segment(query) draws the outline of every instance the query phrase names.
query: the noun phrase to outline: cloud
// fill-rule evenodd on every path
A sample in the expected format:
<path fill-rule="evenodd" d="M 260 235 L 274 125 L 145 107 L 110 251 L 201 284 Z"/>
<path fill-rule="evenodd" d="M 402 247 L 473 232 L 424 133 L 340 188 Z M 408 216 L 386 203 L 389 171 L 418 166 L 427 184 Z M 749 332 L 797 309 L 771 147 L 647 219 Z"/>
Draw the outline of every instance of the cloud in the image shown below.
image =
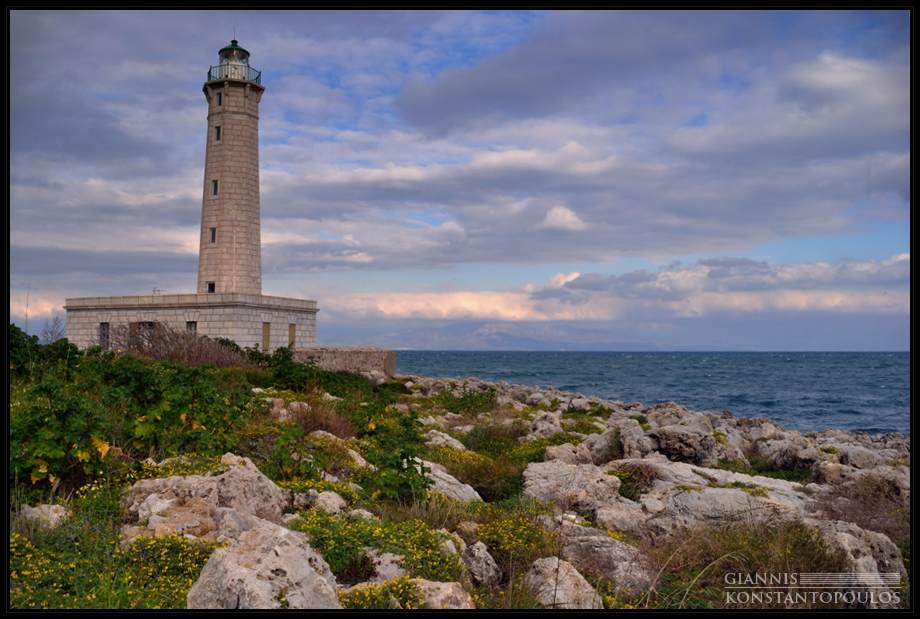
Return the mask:
<path fill-rule="evenodd" d="M 555 275 L 544 284 L 500 291 L 386 292 L 372 294 L 338 293 L 322 302 L 334 320 L 388 319 L 542 321 L 603 321 L 644 318 L 664 320 L 711 316 L 718 313 L 751 314 L 763 312 L 910 315 L 910 255 L 901 254 L 884 261 L 853 262 L 833 266 L 826 264 L 797 264 L 776 266 L 744 259 L 716 258 L 699 261 L 694 268 L 662 271 L 652 275 L 642 270 L 618 276 L 574 273 Z M 877 288 L 878 281 L 886 282 L 885 290 Z"/>
<path fill-rule="evenodd" d="M 587 229 L 587 224 L 579 219 L 576 214 L 566 207 L 561 205 L 554 207 L 548 211 L 543 221 L 538 227 L 551 230 L 576 231 Z"/>
<path fill-rule="evenodd" d="M 797 306 L 830 313 L 876 306 L 883 316 L 908 309 L 910 193 L 910 12 L 897 12 L 539 12 L 256 12 L 237 31 L 267 87 L 259 109 L 264 284 L 304 291 L 306 281 L 371 272 L 368 281 L 426 278 L 379 298 L 337 288 L 323 315 L 408 316 L 415 301 L 422 319 L 625 320 L 634 315 L 673 317 L 685 311 L 710 317 L 716 312 L 794 312 Z M 32 281 L 43 291 L 93 295 L 195 285 L 186 264 L 197 250 L 207 109 L 201 91 L 203 75 L 232 30 L 233 15 L 198 12 L 11 11 L 10 18 L 10 173 L 11 287 Z M 811 236 L 815 247 L 776 257 L 772 247 L 803 247 Z M 448 287 L 443 272 L 466 272 Z M 736 256 L 771 256 L 773 263 Z M 556 271 L 577 275 L 549 281 Z"/>

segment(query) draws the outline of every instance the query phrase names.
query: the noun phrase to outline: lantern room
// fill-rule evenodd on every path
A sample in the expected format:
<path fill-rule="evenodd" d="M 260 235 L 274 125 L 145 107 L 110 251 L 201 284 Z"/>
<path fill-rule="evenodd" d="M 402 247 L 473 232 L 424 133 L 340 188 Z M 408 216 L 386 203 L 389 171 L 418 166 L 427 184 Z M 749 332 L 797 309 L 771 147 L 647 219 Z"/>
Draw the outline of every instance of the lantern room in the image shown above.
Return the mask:
<path fill-rule="evenodd" d="M 208 75 L 208 81 L 232 79 L 251 81 L 260 84 L 261 73 L 249 67 L 249 52 L 238 45 L 238 41 L 234 38 L 230 44 L 219 50 L 220 65 L 210 67 Z"/>

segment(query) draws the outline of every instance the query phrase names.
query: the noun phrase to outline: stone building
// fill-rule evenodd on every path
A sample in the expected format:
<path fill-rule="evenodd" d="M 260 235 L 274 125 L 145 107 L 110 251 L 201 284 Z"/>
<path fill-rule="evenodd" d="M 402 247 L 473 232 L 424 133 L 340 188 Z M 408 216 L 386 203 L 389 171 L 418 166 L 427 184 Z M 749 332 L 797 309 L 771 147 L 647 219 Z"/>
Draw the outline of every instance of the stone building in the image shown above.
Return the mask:
<path fill-rule="evenodd" d="M 107 348 L 110 330 L 120 325 L 143 330 L 161 324 L 206 336 L 232 339 L 242 346 L 258 346 L 267 353 L 284 346 L 310 347 L 315 345 L 317 303 L 313 301 L 262 295 L 258 124 L 260 100 L 265 89 L 261 84 L 261 73 L 249 66 L 249 53 L 234 40 L 219 51 L 220 64 L 210 67 L 203 91 L 208 103 L 208 118 L 197 292 L 192 294 L 75 298 L 66 299 L 67 338 L 82 349 L 97 345 Z"/>

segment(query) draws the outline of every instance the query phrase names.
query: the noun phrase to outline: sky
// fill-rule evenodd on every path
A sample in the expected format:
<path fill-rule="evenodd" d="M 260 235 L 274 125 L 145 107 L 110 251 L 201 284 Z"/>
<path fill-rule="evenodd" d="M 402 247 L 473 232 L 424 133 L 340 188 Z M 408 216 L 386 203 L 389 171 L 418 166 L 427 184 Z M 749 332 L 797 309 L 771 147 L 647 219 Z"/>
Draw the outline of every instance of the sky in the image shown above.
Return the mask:
<path fill-rule="evenodd" d="M 668 350 L 910 350 L 910 12 L 782 11 L 599 12 L 10 11 L 10 321 L 37 335 L 71 297 L 195 292 L 207 116 L 202 86 L 219 50 L 236 36 L 266 88 L 259 109 L 264 294 L 317 300 L 317 344 L 419 349 Z"/>

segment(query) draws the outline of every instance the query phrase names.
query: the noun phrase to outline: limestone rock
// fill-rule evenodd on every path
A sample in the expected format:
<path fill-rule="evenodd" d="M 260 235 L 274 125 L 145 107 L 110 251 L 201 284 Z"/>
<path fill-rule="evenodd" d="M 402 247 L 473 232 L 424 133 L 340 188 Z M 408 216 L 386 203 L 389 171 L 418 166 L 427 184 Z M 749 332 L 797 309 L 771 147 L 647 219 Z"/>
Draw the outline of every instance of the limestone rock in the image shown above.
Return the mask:
<path fill-rule="evenodd" d="M 427 475 L 429 479 L 433 482 L 431 490 L 450 499 L 462 502 L 482 501 L 482 497 L 478 493 L 473 487 L 461 482 L 449 474 L 444 467 L 438 464 L 420 460 L 420 462 L 431 470 Z"/>
<path fill-rule="evenodd" d="M 347 510 L 347 504 L 341 496 L 334 492 L 329 491 L 317 492 L 311 489 L 308 493 L 311 495 L 313 507 L 324 510 L 333 514 L 341 514 Z"/>
<path fill-rule="evenodd" d="M 458 440 L 447 434 L 435 430 L 431 430 L 425 435 L 428 440 L 425 444 L 436 447 L 447 447 L 461 451 L 467 451 L 466 447 Z"/>
<path fill-rule="evenodd" d="M 578 572 L 571 564 L 556 557 L 550 557 L 536 560 L 523 579 L 523 584 L 546 608 L 565 609 L 603 609 L 603 603 L 600 597 L 587 581 Z"/>
<path fill-rule="evenodd" d="M 529 433 L 525 439 L 532 440 L 540 438 L 548 438 L 553 435 L 564 431 L 561 425 L 561 414 L 557 412 L 540 411 L 536 416 L 530 426 Z"/>
<path fill-rule="evenodd" d="M 459 583 L 454 582 L 450 583 L 436 582 L 418 578 L 414 578 L 409 581 L 417 586 L 422 591 L 423 601 L 428 608 L 437 609 L 476 609 L 475 605 L 472 599 Z"/>
<path fill-rule="evenodd" d="M 612 580 L 615 584 L 615 592 L 623 594 L 633 594 L 647 590 L 655 580 L 657 573 L 651 560 L 634 547 L 605 535 L 575 537 L 567 540 L 561 554 L 583 572 L 598 578 Z"/>
<path fill-rule="evenodd" d="M 176 476 L 138 481 L 126 493 L 121 502 L 130 514 L 136 514 L 140 521 L 155 516 L 163 516 L 163 520 L 157 520 L 155 530 L 134 527 L 124 529 L 123 544 L 128 545 L 136 535 L 162 535 L 173 533 L 210 539 L 235 538 L 238 532 L 251 528 L 256 518 L 278 523 L 282 522 L 282 511 L 287 504 L 285 494 L 257 469 L 248 458 L 240 458 L 232 454 L 226 454 L 221 461 L 230 467 L 219 475 L 192 475 L 185 477 Z M 236 515 L 225 522 L 226 514 L 218 510 L 229 507 Z"/>
<path fill-rule="evenodd" d="M 636 537 L 644 537 L 649 533 L 645 524 L 649 517 L 649 512 L 633 502 L 618 496 L 616 500 L 607 503 L 595 510 L 595 518 L 598 525 L 614 531 L 620 531 Z"/>
<path fill-rule="evenodd" d="M 309 546 L 305 535 L 268 522 L 263 521 L 241 536 L 237 547 L 216 549 L 188 594 L 188 609 L 246 609 L 295 608 L 336 609 L 342 608 L 338 601 L 335 580 L 325 561 Z"/>
<path fill-rule="evenodd" d="M 481 541 L 466 547 L 461 557 L 463 562 L 475 583 L 484 586 L 493 586 L 498 584 L 501 578 L 501 572 L 497 564 L 494 559 L 489 553 L 486 546 Z"/>
<path fill-rule="evenodd" d="M 666 508 L 646 523 L 662 532 L 668 532 L 684 527 L 692 527 L 701 523 L 715 523 L 745 521 L 774 522 L 792 518 L 799 514 L 795 507 L 772 496 L 755 496 L 740 489 L 712 487 L 702 487 L 696 490 L 673 489 L 665 502 Z"/>
<path fill-rule="evenodd" d="M 372 561 L 375 567 L 374 574 L 369 582 L 374 583 L 382 583 L 397 578 L 407 576 L 408 572 L 402 567 L 404 556 L 378 550 L 372 547 L 363 547 L 363 550 L 368 558 Z"/>
<path fill-rule="evenodd" d="M 670 459 L 681 462 L 687 462 L 707 467 L 714 467 L 717 462 L 717 455 L 715 450 L 716 440 L 713 436 L 704 434 L 698 430 L 688 428 L 678 425 L 670 425 L 651 430 L 648 435 L 657 446 L 658 450 Z"/>
<path fill-rule="evenodd" d="M 593 464 L 592 454 L 589 448 L 582 443 L 575 445 L 568 443 L 561 445 L 547 447 L 544 456 L 544 461 L 557 461 L 569 464 Z"/>
<path fill-rule="evenodd" d="M 831 546 L 843 550 L 849 563 L 845 573 L 852 575 L 851 586 L 859 587 L 874 584 L 873 575 L 888 573 L 900 573 L 900 582 L 906 582 L 908 577 L 900 550 L 888 537 L 883 534 L 862 529 L 855 524 L 837 521 L 811 521 L 818 529 L 823 537 Z M 868 608 L 898 608 L 897 603 L 884 604 L 880 602 L 862 606 Z"/>
<path fill-rule="evenodd" d="M 23 517 L 39 520 L 41 528 L 51 529 L 55 528 L 61 524 L 64 520 L 72 515 L 71 511 L 60 505 L 38 504 L 33 508 L 26 504 L 23 504 L 20 512 Z"/>
<path fill-rule="evenodd" d="M 615 499 L 621 481 L 616 477 L 605 473 L 596 467 L 589 465 L 572 465 L 559 462 L 530 463 L 524 471 L 525 495 L 542 501 L 563 505 L 575 505 L 590 509 Z"/>

